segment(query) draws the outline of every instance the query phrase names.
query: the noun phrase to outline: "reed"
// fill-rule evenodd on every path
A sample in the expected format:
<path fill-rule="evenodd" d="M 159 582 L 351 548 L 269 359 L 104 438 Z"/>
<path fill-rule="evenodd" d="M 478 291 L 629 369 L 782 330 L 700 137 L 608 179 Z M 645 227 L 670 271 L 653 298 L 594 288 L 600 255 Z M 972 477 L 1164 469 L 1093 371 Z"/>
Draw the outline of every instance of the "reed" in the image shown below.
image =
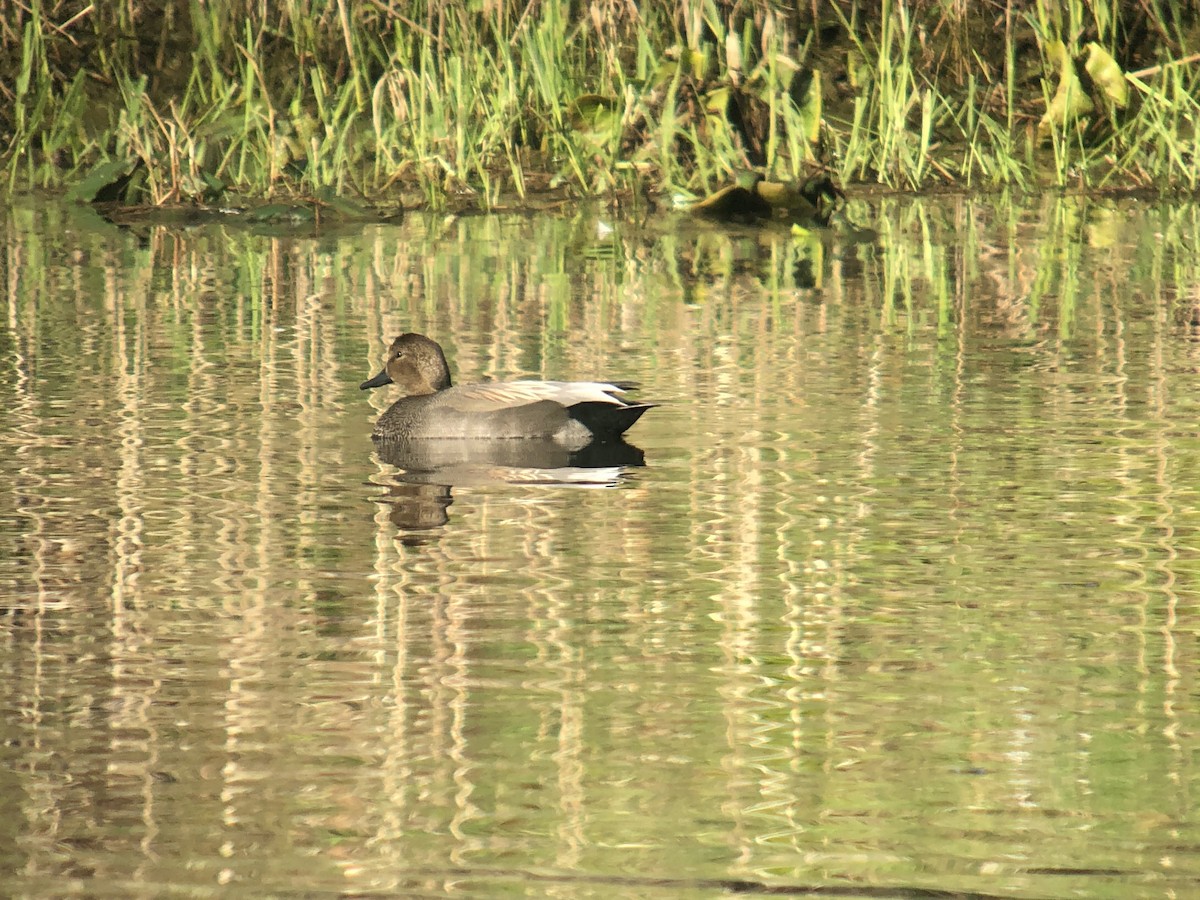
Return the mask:
<path fill-rule="evenodd" d="M 141 161 L 134 199 L 158 203 L 333 194 L 396 199 L 408 204 L 491 206 L 546 189 L 579 196 L 656 192 L 700 197 L 749 169 L 778 180 L 796 180 L 819 168 L 841 181 L 913 189 L 942 185 L 1027 188 L 1039 185 L 1196 190 L 1200 180 L 1195 144 L 1200 82 L 1200 0 L 1081 0 L 964 4 L 955 0 L 821 0 L 783 9 L 764 0 L 735 5 L 721 0 L 572 3 L 505 0 L 483 6 L 432 2 L 350 4 L 336 0 L 207 3 L 197 0 L 75 6 L 47 1 L 13 6 L 0 34 L 0 130 L 8 139 L 1 160 L 9 189 L 71 186 L 100 164 Z M 1106 102 L 1084 60 L 1093 44 L 1111 57 L 1132 98 L 1124 107 Z M 816 83 L 816 104 L 796 88 Z"/>

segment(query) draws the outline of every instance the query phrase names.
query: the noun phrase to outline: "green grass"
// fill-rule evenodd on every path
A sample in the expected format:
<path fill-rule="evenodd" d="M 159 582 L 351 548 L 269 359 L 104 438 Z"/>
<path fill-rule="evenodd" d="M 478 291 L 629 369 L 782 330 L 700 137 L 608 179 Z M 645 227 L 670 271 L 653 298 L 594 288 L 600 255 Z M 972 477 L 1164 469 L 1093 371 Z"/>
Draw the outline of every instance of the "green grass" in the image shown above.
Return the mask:
<path fill-rule="evenodd" d="M 821 170 L 844 184 L 864 183 L 916 190 L 937 186 L 1197 190 L 1200 172 L 1195 145 L 1200 87 L 1200 0 L 1083 0 L 965 4 L 954 0 L 823 0 L 784 8 L 761 0 L 739 5 L 704 1 L 574 4 L 561 0 L 536 2 L 347 4 L 336 0 L 206 3 L 196 0 L 86 5 L 42 1 L 14 7 L 0 34 L 0 133 L 8 150 L 0 159 L 9 190 L 72 187 L 100 166 L 141 161 L 129 200 L 150 203 L 232 202 L 240 199 L 339 195 L 410 204 L 498 206 L 552 192 L 557 196 L 621 196 L 637 191 L 702 196 L 749 170 L 787 182 Z M 1116 109 L 1090 83 L 1083 63 L 1093 43 L 1114 56 L 1133 99 Z M 1050 114 L 1062 82 L 1074 102 L 1089 94 L 1095 107 L 1085 116 Z M 1053 54 L 1059 45 L 1069 57 L 1066 67 Z"/>

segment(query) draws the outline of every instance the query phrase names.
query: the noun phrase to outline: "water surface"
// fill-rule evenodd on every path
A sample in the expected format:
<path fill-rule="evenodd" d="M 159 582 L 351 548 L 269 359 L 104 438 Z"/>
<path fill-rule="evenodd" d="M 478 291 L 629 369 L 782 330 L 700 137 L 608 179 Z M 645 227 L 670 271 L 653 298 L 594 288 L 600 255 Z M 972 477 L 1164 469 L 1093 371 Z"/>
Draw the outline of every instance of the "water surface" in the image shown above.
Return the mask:
<path fill-rule="evenodd" d="M 1200 218 L 1196 206 L 1049 197 L 1023 206 L 992 198 L 853 202 L 850 228 L 798 239 L 785 230 L 703 229 L 669 216 L 633 223 L 594 209 L 547 217 L 420 218 L 333 235 L 277 235 L 231 226 L 114 228 L 83 208 L 27 201 L 0 212 L 6 306 L 0 360 L 0 886 L 7 896 L 280 894 L 659 897 L 809 888 L 883 896 L 927 889 L 1015 897 L 1185 896 L 1200 889 L 1196 657 L 1200 555 Z M 638 397 L 659 403 L 627 436 L 645 458 L 612 461 L 585 484 L 531 483 L 533 466 L 417 477 L 374 453 L 370 425 L 393 396 L 357 390 L 400 330 L 421 330 L 444 342 L 457 379 L 601 377 L 640 381 Z"/>

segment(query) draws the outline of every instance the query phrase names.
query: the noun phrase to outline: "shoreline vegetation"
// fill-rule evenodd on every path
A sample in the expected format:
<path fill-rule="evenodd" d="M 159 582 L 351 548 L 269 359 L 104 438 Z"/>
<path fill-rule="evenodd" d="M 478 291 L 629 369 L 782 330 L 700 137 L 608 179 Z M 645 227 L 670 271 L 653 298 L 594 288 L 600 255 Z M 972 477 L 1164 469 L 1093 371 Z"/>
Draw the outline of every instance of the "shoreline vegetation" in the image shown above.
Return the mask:
<path fill-rule="evenodd" d="M 996 2 L 953 0 L 800 0 L 787 6 L 763 0 L 593 0 L 490 0 L 446 3 L 429 0 L 254 0 L 93 3 L 22 0 L 0 21 L 0 166 L 7 191 L 62 190 L 79 200 L 158 206 L 224 207 L 244 203 L 316 202 L 350 216 L 360 209 L 537 207 L 541 203 L 594 196 L 634 204 L 727 202 L 731 188 L 762 198 L 761 183 L 787 198 L 813 195 L 797 187 L 818 179 L 817 195 L 832 197 L 830 186 L 917 190 L 1072 189 L 1194 195 L 1200 188 L 1200 0 L 1043 0 Z"/>

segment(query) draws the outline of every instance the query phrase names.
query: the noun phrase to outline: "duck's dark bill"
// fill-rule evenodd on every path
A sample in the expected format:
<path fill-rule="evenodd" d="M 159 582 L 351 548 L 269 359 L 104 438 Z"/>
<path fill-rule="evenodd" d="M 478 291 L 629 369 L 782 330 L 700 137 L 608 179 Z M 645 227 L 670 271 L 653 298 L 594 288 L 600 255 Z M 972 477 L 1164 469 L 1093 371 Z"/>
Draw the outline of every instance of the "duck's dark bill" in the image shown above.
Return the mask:
<path fill-rule="evenodd" d="M 360 385 L 360 390 L 374 388 L 393 383 L 392 379 L 384 369 L 374 377 L 364 382 Z"/>

